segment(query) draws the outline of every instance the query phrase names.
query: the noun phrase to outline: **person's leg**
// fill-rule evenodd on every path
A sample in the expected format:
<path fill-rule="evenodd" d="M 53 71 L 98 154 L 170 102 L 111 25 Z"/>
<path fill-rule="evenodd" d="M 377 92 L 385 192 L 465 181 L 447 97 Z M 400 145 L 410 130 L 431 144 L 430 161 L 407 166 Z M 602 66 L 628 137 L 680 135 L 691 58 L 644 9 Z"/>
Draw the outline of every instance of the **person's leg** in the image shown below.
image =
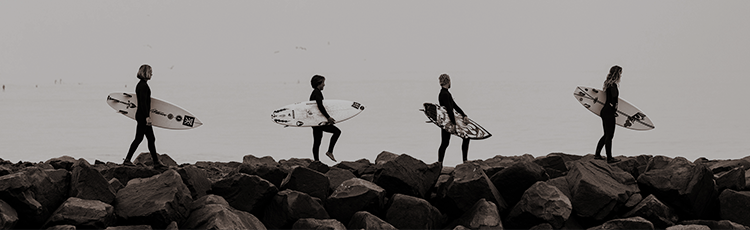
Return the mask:
<path fill-rule="evenodd" d="M 328 152 L 327 150 L 326 155 L 327 156 L 333 161 L 336 162 L 336 160 L 333 154 L 333 151 L 336 143 L 341 134 L 341 131 L 336 126 L 332 125 L 326 125 L 328 126 L 323 126 L 323 131 L 328 132 L 333 134 L 333 135 L 330 140 L 328 148 Z"/>
<path fill-rule="evenodd" d="M 152 158 L 153 166 L 156 167 L 160 167 L 164 166 L 161 162 L 159 158 L 158 152 L 156 151 L 155 142 L 155 137 L 152 126 L 146 126 L 144 129 L 144 133 L 148 142 L 148 148 L 150 152 Z"/>
<path fill-rule="evenodd" d="M 318 127 L 312 127 L 313 131 L 313 146 L 312 150 L 314 159 L 315 161 L 319 161 L 319 148 L 321 144 L 323 133 L 322 129 L 321 129 Z"/>
<path fill-rule="evenodd" d="M 438 160 L 439 162 L 443 162 L 446 150 L 449 145 L 451 134 L 445 130 L 443 129 L 441 129 L 441 144 L 438 150 Z"/>
<path fill-rule="evenodd" d="M 613 116 L 612 118 L 607 120 L 604 125 L 605 132 L 605 136 L 603 138 L 605 139 L 605 143 L 604 143 L 606 151 L 608 161 L 612 161 L 613 160 L 612 151 L 612 141 L 614 137 L 615 127 L 615 120 Z"/>
<path fill-rule="evenodd" d="M 464 162 L 468 161 L 468 155 L 469 145 L 470 139 L 466 138 L 467 139 L 463 139 L 462 147 L 462 151 L 463 161 Z"/>
<path fill-rule="evenodd" d="M 123 164 L 132 164 L 131 161 L 133 155 L 137 148 L 140 144 L 142 141 L 145 134 L 144 133 L 144 129 L 140 123 L 139 123 L 136 128 L 136 133 L 135 138 L 131 144 L 129 150 L 125 159 L 124 160 Z"/>

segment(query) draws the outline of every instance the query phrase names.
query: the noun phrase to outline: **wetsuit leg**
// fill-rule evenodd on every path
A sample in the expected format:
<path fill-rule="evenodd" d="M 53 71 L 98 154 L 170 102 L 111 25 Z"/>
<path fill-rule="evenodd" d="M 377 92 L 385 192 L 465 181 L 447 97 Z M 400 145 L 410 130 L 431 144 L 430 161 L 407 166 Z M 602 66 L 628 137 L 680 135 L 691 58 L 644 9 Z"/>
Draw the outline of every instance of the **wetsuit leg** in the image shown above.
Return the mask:
<path fill-rule="evenodd" d="M 312 150 L 314 159 L 315 161 L 319 161 L 319 148 L 321 144 L 323 134 L 323 130 L 322 128 L 318 126 L 319 127 L 312 127 L 313 131 L 313 146 Z"/>
<path fill-rule="evenodd" d="M 139 146 L 143 139 L 145 134 L 145 131 L 140 122 L 139 122 L 136 129 L 136 133 L 134 141 L 132 142 L 127 155 L 126 157 L 126 161 L 130 161 L 131 160 L 133 155 L 137 148 Z"/>
<path fill-rule="evenodd" d="M 157 151 L 156 152 L 155 141 L 155 137 L 154 133 L 153 128 L 152 126 L 145 125 L 144 129 L 144 133 L 146 138 L 148 142 L 148 148 L 152 157 L 152 162 L 153 160 L 154 165 L 160 164 Z"/>
<path fill-rule="evenodd" d="M 441 144 L 438 150 L 438 160 L 439 162 L 443 162 L 446 150 L 449 145 L 451 135 L 450 132 L 447 131 L 443 129 L 441 129 Z"/>
<path fill-rule="evenodd" d="M 612 140 L 614 136 L 615 126 L 615 119 L 614 114 L 607 111 L 602 111 L 601 115 L 602 123 L 604 134 L 600 139 L 597 145 L 596 152 L 596 156 L 600 156 L 602 148 L 606 148 L 607 159 L 612 158 L 612 152 L 611 148 L 612 144 Z"/>
<path fill-rule="evenodd" d="M 469 145 L 470 139 L 466 138 L 467 139 L 463 139 L 462 146 L 462 150 L 463 162 L 469 161 L 468 160 L 468 155 Z"/>
<path fill-rule="evenodd" d="M 325 125 L 327 126 L 322 126 L 322 131 L 330 133 L 334 134 L 333 135 L 330 140 L 328 148 L 328 152 L 333 153 L 334 148 L 337 141 L 341 134 L 341 133 L 340 129 L 333 125 Z"/>

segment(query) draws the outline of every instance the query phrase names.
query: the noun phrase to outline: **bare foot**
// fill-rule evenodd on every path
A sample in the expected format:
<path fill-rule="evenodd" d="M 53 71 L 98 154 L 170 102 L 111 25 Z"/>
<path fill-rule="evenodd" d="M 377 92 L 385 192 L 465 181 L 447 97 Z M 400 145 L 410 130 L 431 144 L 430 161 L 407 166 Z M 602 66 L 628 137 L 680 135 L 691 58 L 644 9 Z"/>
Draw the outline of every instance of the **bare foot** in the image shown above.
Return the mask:
<path fill-rule="evenodd" d="M 332 161 L 337 162 L 335 158 L 334 157 L 333 153 L 329 152 L 328 153 L 327 151 L 326 156 L 328 156 Z"/>

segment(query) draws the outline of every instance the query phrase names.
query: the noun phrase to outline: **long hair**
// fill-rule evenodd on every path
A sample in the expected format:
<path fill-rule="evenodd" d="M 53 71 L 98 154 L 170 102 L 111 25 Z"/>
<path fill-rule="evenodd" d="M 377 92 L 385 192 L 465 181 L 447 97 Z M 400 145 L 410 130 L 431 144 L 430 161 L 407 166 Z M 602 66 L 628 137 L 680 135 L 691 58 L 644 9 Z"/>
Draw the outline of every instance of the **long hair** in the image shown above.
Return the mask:
<path fill-rule="evenodd" d="M 137 74 L 137 78 L 142 79 L 147 79 L 147 75 L 150 70 L 151 72 L 151 66 L 147 64 L 142 64 L 144 65 L 141 65 Z"/>
<path fill-rule="evenodd" d="M 325 79 L 325 77 L 320 75 L 314 75 L 311 80 L 311 84 L 312 88 L 317 88 Z"/>
<path fill-rule="evenodd" d="M 612 87 L 616 87 L 619 82 L 621 77 L 622 67 L 616 65 L 611 67 L 606 79 L 603 85 L 603 90 L 605 90 L 608 88 Z"/>

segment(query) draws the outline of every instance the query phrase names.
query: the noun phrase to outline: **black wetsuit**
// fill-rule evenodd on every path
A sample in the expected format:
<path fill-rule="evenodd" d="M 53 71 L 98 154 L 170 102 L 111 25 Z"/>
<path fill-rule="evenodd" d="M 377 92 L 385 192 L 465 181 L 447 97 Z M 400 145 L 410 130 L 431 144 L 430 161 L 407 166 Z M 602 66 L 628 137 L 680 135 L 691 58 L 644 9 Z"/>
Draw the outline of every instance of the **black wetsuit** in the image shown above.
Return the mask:
<path fill-rule="evenodd" d="M 597 145 L 596 152 L 596 156 L 600 156 L 601 150 L 604 147 L 606 147 L 607 160 L 612 159 L 612 152 L 611 148 L 615 130 L 615 120 L 619 95 L 619 91 L 616 84 L 605 89 L 606 99 L 605 104 L 600 113 L 600 118 L 601 116 L 603 126 L 604 134 L 600 139 Z"/>
<path fill-rule="evenodd" d="M 138 146 L 142 142 L 144 135 L 148 141 L 148 148 L 154 162 L 158 162 L 158 156 L 155 145 L 155 138 L 152 125 L 147 125 L 147 117 L 149 117 L 151 106 L 151 91 L 146 80 L 140 80 L 136 87 L 136 95 L 138 103 L 137 107 L 136 116 L 137 126 L 135 138 L 131 145 L 126 158 L 127 162 L 131 159 Z"/>
<path fill-rule="evenodd" d="M 455 126 L 456 122 L 454 112 L 454 108 L 460 115 L 466 116 L 462 109 L 456 104 L 452 97 L 451 93 L 446 88 L 442 88 L 439 94 L 438 101 L 439 99 L 439 104 L 445 108 L 448 114 L 450 120 Z M 444 129 L 441 129 L 441 144 L 438 151 L 438 161 L 443 163 L 445 152 L 449 144 L 450 140 L 451 133 Z M 462 146 L 462 150 L 463 162 L 467 162 L 469 143 L 470 139 L 463 139 Z"/>
<path fill-rule="evenodd" d="M 315 161 L 319 161 L 319 150 L 324 132 L 332 133 L 333 135 L 330 140 L 328 148 L 328 152 L 333 153 L 334 147 L 341 133 L 340 129 L 332 124 L 328 124 L 321 126 L 313 126 L 313 150 L 312 148 L 314 159 Z M 326 118 L 330 118 L 330 116 L 325 109 L 322 102 L 324 98 L 321 90 L 315 88 L 310 97 L 310 101 L 316 101 L 318 107 L 320 111 Z"/>

